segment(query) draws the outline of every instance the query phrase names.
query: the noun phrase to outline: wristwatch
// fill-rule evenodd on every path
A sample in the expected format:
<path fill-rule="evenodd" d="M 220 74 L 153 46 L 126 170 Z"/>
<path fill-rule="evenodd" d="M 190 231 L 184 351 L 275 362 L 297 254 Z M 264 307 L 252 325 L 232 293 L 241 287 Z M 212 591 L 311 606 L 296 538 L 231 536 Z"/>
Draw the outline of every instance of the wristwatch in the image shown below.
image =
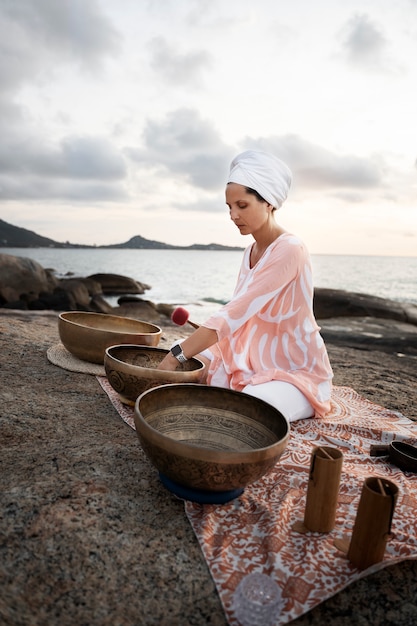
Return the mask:
<path fill-rule="evenodd" d="M 181 343 L 177 343 L 172 346 L 170 350 L 173 355 L 180 363 L 184 363 L 188 360 L 185 356 L 182 350 Z"/>

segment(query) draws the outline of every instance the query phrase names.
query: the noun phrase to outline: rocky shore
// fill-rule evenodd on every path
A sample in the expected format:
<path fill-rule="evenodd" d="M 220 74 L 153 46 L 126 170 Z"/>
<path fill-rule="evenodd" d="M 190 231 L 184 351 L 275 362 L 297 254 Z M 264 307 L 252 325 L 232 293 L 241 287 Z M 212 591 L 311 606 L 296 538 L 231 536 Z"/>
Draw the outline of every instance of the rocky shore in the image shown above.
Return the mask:
<path fill-rule="evenodd" d="M 7 626 L 79 626 L 203 625 L 225 626 L 225 617 L 206 564 L 181 503 L 165 490 L 141 449 L 136 435 L 118 416 L 94 376 L 73 373 L 54 366 L 46 358 L 46 349 L 58 341 L 57 313 L 0 309 L 1 398 L 0 519 L 0 624 Z M 415 347 L 416 329 L 412 324 L 369 317 L 331 318 L 321 321 L 335 375 L 335 384 L 349 386 L 375 402 L 417 420 L 416 400 L 417 374 Z M 411 561 L 393 566 L 358 581 L 293 623 L 301 626 L 309 624 L 410 626 L 417 623 L 417 562 Z M 192 329 L 174 327 L 166 316 L 157 315 L 164 332 L 161 347 L 169 346 L 172 339 L 187 335 Z M 373 334 L 387 338 L 377 346 L 366 342 Z M 402 337 L 401 351 L 394 337 Z"/>

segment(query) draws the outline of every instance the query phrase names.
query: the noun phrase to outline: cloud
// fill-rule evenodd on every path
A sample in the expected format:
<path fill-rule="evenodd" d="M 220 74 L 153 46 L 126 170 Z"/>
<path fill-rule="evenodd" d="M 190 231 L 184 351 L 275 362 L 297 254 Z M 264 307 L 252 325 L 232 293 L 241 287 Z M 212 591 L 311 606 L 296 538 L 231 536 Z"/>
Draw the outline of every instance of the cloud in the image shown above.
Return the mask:
<path fill-rule="evenodd" d="M 61 0 L 57 2 L 53 0 L 19 0 L 15 2 L 11 0 L 0 0 L 0 34 L 2 45 L 2 53 L 0 57 L 0 85 L 3 92 L 17 89 L 23 82 L 32 81 L 38 75 L 58 70 L 62 62 L 76 63 L 84 69 L 97 72 L 104 58 L 117 53 L 120 48 L 120 37 L 108 19 L 100 10 L 97 0 Z"/>
<path fill-rule="evenodd" d="M 78 181 L 76 185 L 70 180 L 43 178 L 29 175 L 19 179 L 15 177 L 2 174 L 0 178 L 0 200 L 5 201 L 34 201 L 38 200 L 47 201 L 51 200 L 65 202 L 93 203 L 98 202 L 102 203 L 127 200 L 127 194 L 122 186 L 102 181 Z"/>
<path fill-rule="evenodd" d="M 167 114 L 163 121 L 147 120 L 143 133 L 144 147 L 139 149 L 132 147 L 126 149 L 126 153 L 136 162 L 146 167 L 162 168 L 166 174 L 175 176 L 198 188 L 208 191 L 218 191 L 219 185 L 223 186 L 232 151 L 223 142 L 214 125 L 200 116 L 199 112 L 193 109 L 182 108 Z"/>
<path fill-rule="evenodd" d="M 172 85 L 192 85 L 195 87 L 200 85 L 204 71 L 211 66 L 211 56 L 205 51 L 199 51 L 179 52 L 177 48 L 160 36 L 151 40 L 149 47 L 151 54 L 150 65 L 161 77 L 165 81 Z"/>
<path fill-rule="evenodd" d="M 60 146 L 60 150 L 57 156 L 57 166 L 56 171 L 57 175 L 69 178 L 117 180 L 125 177 L 126 173 L 126 166 L 123 157 L 118 151 L 107 139 L 96 137 L 69 137 L 62 140 Z M 49 162 L 45 173 L 51 170 L 51 163 Z"/>
<path fill-rule="evenodd" d="M 123 185 L 127 172 L 126 164 L 123 156 L 105 139 L 94 137 L 67 137 L 54 146 L 25 141 L 21 149 L 17 150 L 17 140 L 12 147 L 6 144 L 0 145 L 0 198 L 4 200 L 23 199 L 56 199 L 76 201 L 108 201 L 126 199 L 127 195 Z"/>
<path fill-rule="evenodd" d="M 353 17 L 345 26 L 342 31 L 343 43 L 343 49 L 349 62 L 357 67 L 374 70 L 381 70 L 386 71 L 390 68 L 386 55 L 388 47 L 388 41 L 375 23 L 365 14 L 358 14 Z"/>
<path fill-rule="evenodd" d="M 113 145 L 105 138 L 93 137 L 67 137 L 63 139 L 56 145 L 50 145 L 46 142 L 39 144 L 36 137 L 18 137 L 14 135 L 9 142 L 4 142 L 0 147 L 0 173 L 15 174 L 19 178 L 26 175 L 53 177 L 60 177 L 66 179 L 96 179 L 115 180 L 124 178 L 126 174 L 126 165 L 123 157 Z"/>
<path fill-rule="evenodd" d="M 370 157 L 362 158 L 357 156 L 340 154 L 308 141 L 295 134 L 288 134 L 283 136 L 254 139 L 248 138 L 243 142 L 246 147 L 256 147 L 272 152 L 287 163 L 292 170 L 296 181 L 304 188 L 328 191 L 336 189 L 364 190 L 383 186 L 383 168 L 379 159 Z"/>
<path fill-rule="evenodd" d="M 208 197 L 201 196 L 196 200 L 185 202 L 174 202 L 172 206 L 177 210 L 182 211 L 204 213 L 217 213 L 228 214 L 228 209 L 226 205 L 224 189 L 225 185 L 225 179 L 224 179 L 218 189 L 218 194 L 212 194 Z"/>

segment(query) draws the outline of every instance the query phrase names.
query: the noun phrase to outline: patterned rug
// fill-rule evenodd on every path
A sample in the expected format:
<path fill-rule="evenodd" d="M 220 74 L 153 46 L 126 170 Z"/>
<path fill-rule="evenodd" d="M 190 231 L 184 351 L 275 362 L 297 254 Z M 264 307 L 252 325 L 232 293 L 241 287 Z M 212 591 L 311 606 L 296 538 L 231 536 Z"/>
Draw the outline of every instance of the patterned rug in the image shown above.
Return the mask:
<path fill-rule="evenodd" d="M 272 576 L 281 588 L 284 605 L 277 624 L 286 624 L 337 593 L 359 578 L 400 561 L 417 558 L 417 474 L 402 471 L 382 457 L 369 457 L 370 444 L 387 444 L 395 439 L 417 444 L 417 424 L 403 416 L 367 401 L 349 387 L 334 387 L 331 412 L 324 418 L 302 420 L 291 424 L 291 434 L 287 449 L 271 473 L 247 488 L 239 498 L 225 505 L 203 505 L 185 501 L 185 511 L 198 540 L 216 586 L 229 624 L 238 626 L 232 608 L 233 594 L 239 582 L 246 574 L 256 571 Z M 346 556 L 335 547 L 334 540 L 350 540 L 364 479 L 375 475 L 393 482 L 400 488 L 391 528 L 392 535 L 387 543 L 384 560 L 361 572 L 351 564 Z M 303 520 L 312 448 L 321 445 L 336 447 L 343 452 L 343 465 L 335 528 L 329 533 L 299 533 L 293 528 L 295 523 Z M 134 429 L 133 408 L 121 403 L 105 377 L 98 377 L 99 381 L 122 418 Z"/>

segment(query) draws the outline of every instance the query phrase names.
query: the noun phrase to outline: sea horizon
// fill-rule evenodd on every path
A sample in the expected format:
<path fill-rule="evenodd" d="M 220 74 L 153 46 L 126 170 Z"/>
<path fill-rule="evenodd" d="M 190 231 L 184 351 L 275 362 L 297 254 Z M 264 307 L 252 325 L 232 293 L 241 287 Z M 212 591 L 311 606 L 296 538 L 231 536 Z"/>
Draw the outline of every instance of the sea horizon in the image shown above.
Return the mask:
<path fill-rule="evenodd" d="M 122 244 L 108 244 L 104 245 L 88 244 L 62 244 L 62 246 L 4 246 L 0 245 L 0 253 L 9 254 L 13 254 L 17 256 L 23 256 L 22 251 L 27 250 L 31 251 L 38 250 L 57 250 L 55 251 L 77 250 L 122 251 L 142 251 L 167 252 L 171 251 L 190 252 L 221 252 L 241 253 L 248 247 L 228 246 L 214 243 L 208 244 L 195 243 L 188 246 L 176 246 L 172 244 L 166 244 L 167 247 L 126 247 Z M 415 255 L 403 254 L 384 254 L 346 253 L 314 252 L 310 252 L 310 256 L 345 257 L 388 258 L 392 258 L 417 259 L 417 252 Z M 157 242 L 164 245 L 163 242 Z M 213 249 L 209 246 L 215 246 Z"/>

